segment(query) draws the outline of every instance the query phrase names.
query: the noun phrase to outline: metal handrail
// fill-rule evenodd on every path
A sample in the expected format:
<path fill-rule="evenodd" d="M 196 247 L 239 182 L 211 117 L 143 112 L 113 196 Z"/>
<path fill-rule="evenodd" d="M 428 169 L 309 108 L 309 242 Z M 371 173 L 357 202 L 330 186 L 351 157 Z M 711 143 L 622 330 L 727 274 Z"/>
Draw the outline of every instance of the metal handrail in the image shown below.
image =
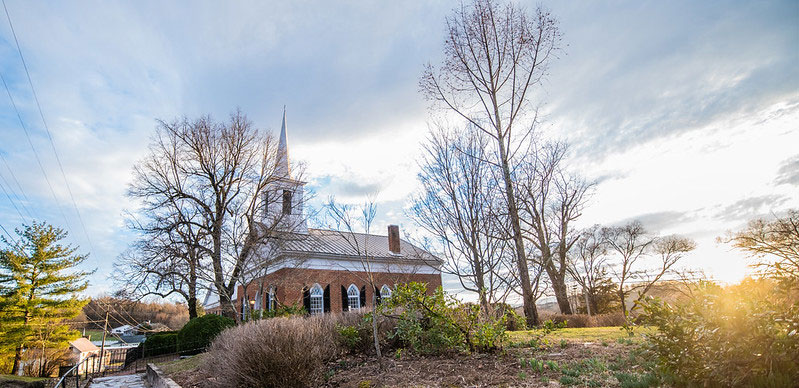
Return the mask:
<path fill-rule="evenodd" d="M 76 388 L 79 388 L 79 384 L 80 376 L 78 372 L 80 366 L 85 363 L 90 359 L 92 359 L 99 356 L 96 353 L 91 355 L 87 356 L 82 359 L 74 366 L 68 370 L 54 386 L 53 388 L 66 387 L 65 382 L 67 377 L 74 371 L 74 375 L 76 380 Z M 88 378 L 88 366 L 85 370 L 86 371 L 86 375 Z"/>
<path fill-rule="evenodd" d="M 90 375 L 94 375 L 102 373 L 103 375 L 110 370 L 106 367 L 111 365 L 105 365 L 110 362 L 107 359 L 111 353 L 109 349 L 105 349 L 104 355 L 102 357 L 97 353 L 89 355 L 80 360 L 63 375 L 52 388 L 67 388 L 67 378 L 75 376 L 76 382 L 76 387 L 80 386 L 79 382 L 80 378 L 80 366 L 85 364 L 84 375 L 86 379 Z M 141 352 L 138 356 L 134 356 L 133 362 L 140 362 L 148 359 L 165 357 L 188 353 L 201 352 L 205 350 L 204 346 L 191 347 L 193 349 L 182 349 L 178 352 L 175 345 L 173 345 L 156 348 L 142 348 Z M 127 367 L 129 359 L 127 356 L 123 368 Z M 161 353 L 162 348 L 172 350 L 167 352 Z M 92 364 L 90 361 L 97 360 Z"/>

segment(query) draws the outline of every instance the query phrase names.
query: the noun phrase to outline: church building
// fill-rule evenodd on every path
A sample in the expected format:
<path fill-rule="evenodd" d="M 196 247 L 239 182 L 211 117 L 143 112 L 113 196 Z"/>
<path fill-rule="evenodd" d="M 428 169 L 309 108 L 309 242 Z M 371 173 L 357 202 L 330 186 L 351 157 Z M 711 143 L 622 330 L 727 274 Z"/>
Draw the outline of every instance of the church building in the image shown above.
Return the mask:
<path fill-rule="evenodd" d="M 314 315 L 371 308 L 373 300 L 377 303 L 390 296 L 396 285 L 413 281 L 427 283 L 428 293 L 441 285 L 441 260 L 425 250 L 401 238 L 398 226 L 389 224 L 386 235 L 355 233 L 347 231 L 308 228 L 303 210 L 305 182 L 293 179 L 290 168 L 285 111 L 279 140 L 276 176 L 281 178 L 270 183 L 265 192 L 264 205 L 261 213 L 263 225 L 269 225 L 270 241 L 259 246 L 256 260 L 245 273 L 243 285 L 238 286 L 233 298 L 239 313 L 244 319 L 249 313 L 276 309 L 280 306 L 301 305 L 309 314 Z M 212 312 L 220 307 L 206 298 L 205 309 Z"/>

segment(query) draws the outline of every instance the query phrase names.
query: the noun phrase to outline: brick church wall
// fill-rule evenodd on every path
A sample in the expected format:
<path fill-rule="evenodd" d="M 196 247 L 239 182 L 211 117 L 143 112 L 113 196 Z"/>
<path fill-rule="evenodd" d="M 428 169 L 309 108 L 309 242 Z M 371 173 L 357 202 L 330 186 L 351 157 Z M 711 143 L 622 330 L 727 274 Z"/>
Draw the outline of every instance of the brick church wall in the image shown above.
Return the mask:
<path fill-rule="evenodd" d="M 342 285 L 345 291 L 351 284 L 355 284 L 359 290 L 366 285 L 366 294 L 365 298 L 367 307 L 371 307 L 373 295 L 375 291 L 368 286 L 367 273 L 363 272 L 296 268 L 284 268 L 263 277 L 264 294 L 261 306 L 267 306 L 265 294 L 270 286 L 274 286 L 277 302 L 282 305 L 303 305 L 303 289 L 312 287 L 314 283 L 318 283 L 323 289 L 330 286 L 330 312 L 342 312 Z M 397 284 L 407 283 L 413 281 L 427 283 L 428 294 L 442 285 L 440 274 L 429 274 L 415 273 L 411 274 L 391 273 L 373 273 L 378 290 L 384 284 L 392 288 Z M 260 280 L 255 280 L 248 286 L 246 295 L 251 302 L 253 300 L 260 287 Z M 240 313 L 244 298 L 244 287 L 239 285 L 237 306 Z"/>

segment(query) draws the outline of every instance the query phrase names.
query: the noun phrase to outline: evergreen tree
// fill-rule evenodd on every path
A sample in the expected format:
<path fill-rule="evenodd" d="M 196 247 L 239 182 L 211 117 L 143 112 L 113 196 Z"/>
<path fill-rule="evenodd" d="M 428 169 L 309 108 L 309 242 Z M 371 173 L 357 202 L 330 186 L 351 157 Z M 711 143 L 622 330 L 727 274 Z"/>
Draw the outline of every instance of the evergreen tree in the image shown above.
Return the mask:
<path fill-rule="evenodd" d="M 21 231 L 17 228 L 18 242 L 11 242 L 2 237 L 7 249 L 0 250 L 0 325 L 3 335 L 0 341 L 0 351 L 15 353 L 11 374 L 16 374 L 19 370 L 23 352 L 28 349 L 45 349 L 65 347 L 68 341 L 80 335 L 63 322 L 78 315 L 88 300 L 79 298 L 77 294 L 85 290 L 88 285 L 86 277 L 92 273 L 80 271 L 75 268 L 87 259 L 88 255 L 75 255 L 77 248 L 58 243 L 68 235 L 65 231 L 45 223 L 34 223 Z"/>

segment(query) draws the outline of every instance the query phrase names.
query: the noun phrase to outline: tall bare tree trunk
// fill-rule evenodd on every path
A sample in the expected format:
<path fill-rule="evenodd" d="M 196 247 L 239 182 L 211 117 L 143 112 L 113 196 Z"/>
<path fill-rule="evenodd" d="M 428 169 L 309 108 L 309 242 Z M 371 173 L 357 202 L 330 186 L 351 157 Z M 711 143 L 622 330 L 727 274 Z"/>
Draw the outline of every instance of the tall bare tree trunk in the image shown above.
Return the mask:
<path fill-rule="evenodd" d="M 511 178 L 507 152 L 503 138 L 499 138 L 499 148 L 507 201 L 511 224 L 516 257 L 516 262 L 519 272 L 522 291 L 523 307 L 528 328 L 539 324 L 538 314 L 529 274 L 529 270 L 519 218 L 519 213 L 515 198 L 514 191 L 513 182 Z"/>

